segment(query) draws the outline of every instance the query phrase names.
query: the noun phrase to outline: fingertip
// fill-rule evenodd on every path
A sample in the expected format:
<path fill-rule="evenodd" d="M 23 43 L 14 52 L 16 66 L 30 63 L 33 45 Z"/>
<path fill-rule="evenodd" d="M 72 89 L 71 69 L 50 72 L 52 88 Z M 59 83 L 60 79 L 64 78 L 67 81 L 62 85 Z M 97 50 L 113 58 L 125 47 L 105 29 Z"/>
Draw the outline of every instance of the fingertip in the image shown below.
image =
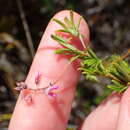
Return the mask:
<path fill-rule="evenodd" d="M 83 17 L 84 16 L 82 16 L 78 13 L 74 11 L 73 10 L 74 16 L 74 20 L 75 24 L 78 24 L 79 19 L 82 17 L 81 22 L 79 28 L 79 32 L 83 35 L 85 43 L 88 44 L 90 40 L 90 33 L 88 25 L 86 21 Z M 51 19 L 55 18 L 58 19 L 62 21 L 64 21 L 64 17 L 68 17 L 69 19 L 70 13 L 71 10 L 63 10 L 55 14 L 53 18 Z"/>

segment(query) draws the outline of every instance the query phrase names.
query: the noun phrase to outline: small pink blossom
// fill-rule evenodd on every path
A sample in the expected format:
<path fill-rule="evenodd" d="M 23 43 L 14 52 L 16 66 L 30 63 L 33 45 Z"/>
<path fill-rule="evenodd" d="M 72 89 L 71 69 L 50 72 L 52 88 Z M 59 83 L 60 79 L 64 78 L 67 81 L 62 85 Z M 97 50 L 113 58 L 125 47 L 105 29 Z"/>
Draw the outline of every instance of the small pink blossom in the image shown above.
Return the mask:
<path fill-rule="evenodd" d="M 33 99 L 32 101 L 32 95 L 31 94 L 29 95 L 25 95 L 27 96 L 23 98 L 24 100 L 28 105 L 32 103 Z"/>
<path fill-rule="evenodd" d="M 35 84 L 38 85 L 39 85 L 41 77 L 41 73 L 39 72 L 38 71 L 35 77 Z"/>
<path fill-rule="evenodd" d="M 17 82 L 16 85 L 17 83 L 17 88 L 16 86 L 15 90 L 20 91 L 24 89 L 27 89 L 27 84 L 26 86 L 25 82 Z"/>
<path fill-rule="evenodd" d="M 36 92 L 41 92 L 45 91 L 43 92 L 48 96 L 52 98 L 56 97 L 57 95 L 54 91 L 58 89 L 60 87 L 58 86 L 54 86 L 54 84 L 50 83 L 50 85 L 45 88 L 39 88 L 38 86 L 40 83 L 41 77 L 41 73 L 39 72 L 38 71 L 35 77 L 34 82 L 37 87 L 38 88 L 34 88 L 32 86 L 31 88 L 28 86 L 27 85 L 25 82 L 18 82 L 17 84 L 17 88 L 16 86 L 15 90 L 20 91 L 21 91 L 21 98 L 29 105 L 31 105 L 33 102 L 34 94 L 36 94 Z"/>
<path fill-rule="evenodd" d="M 27 89 L 22 91 L 22 95 L 21 95 L 23 100 L 29 105 L 31 104 L 33 100 L 32 95 L 33 97 L 32 93 L 33 94 L 32 90 Z"/>
<path fill-rule="evenodd" d="M 45 89 L 45 94 L 51 97 L 56 97 L 58 95 L 52 91 L 54 90 L 57 90 L 59 87 L 60 86 L 52 86 Z"/>

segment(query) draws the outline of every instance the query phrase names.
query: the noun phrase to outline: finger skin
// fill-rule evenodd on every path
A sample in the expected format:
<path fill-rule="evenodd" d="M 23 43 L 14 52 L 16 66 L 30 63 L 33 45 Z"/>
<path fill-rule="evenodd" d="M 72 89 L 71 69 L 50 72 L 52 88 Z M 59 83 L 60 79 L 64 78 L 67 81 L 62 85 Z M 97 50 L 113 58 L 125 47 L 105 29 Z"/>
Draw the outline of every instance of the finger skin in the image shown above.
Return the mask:
<path fill-rule="evenodd" d="M 128 88 L 124 94 L 121 101 L 120 109 L 118 119 L 117 126 L 116 130 L 130 130 L 130 88 Z"/>
<path fill-rule="evenodd" d="M 98 106 L 95 111 L 94 111 L 88 116 L 83 124 L 82 128 L 80 129 L 83 130 L 116 130 L 116 128 L 118 116 L 120 105 L 122 95 L 120 94 L 114 93 L 111 95 Z"/>
<path fill-rule="evenodd" d="M 51 34 L 55 34 L 54 33 L 57 29 L 61 29 L 61 28 L 58 24 L 51 20 L 48 25 L 42 38 L 32 65 L 26 80 L 26 82 L 31 88 L 35 87 L 34 83 L 34 79 L 37 72 L 41 72 L 42 74 L 42 78 L 40 83 L 40 87 L 44 87 L 50 83 L 56 81 L 54 80 L 61 79 L 56 83 L 60 88 L 56 91 L 58 95 L 56 99 L 52 100 L 51 100 L 44 94 L 36 94 L 33 98 L 33 104 L 29 105 L 26 104 L 19 96 L 11 121 L 10 120 L 9 130 L 65 130 L 71 109 L 71 105 L 75 94 L 75 87 L 77 83 L 79 77 L 79 73 L 77 70 L 77 63 L 73 63 L 68 65 L 69 61 L 69 59 L 62 55 L 58 55 L 54 53 L 56 49 L 62 47 L 58 43 L 51 38 Z M 89 30 L 87 25 L 85 21 L 81 19 L 80 32 L 84 35 L 84 39 L 87 43 L 89 40 Z M 63 20 L 65 16 L 69 17 L 69 11 L 65 10 L 60 12 L 54 16 L 56 18 L 62 21 L 64 21 Z M 76 13 L 75 12 L 74 17 L 76 23 L 80 16 Z M 73 40 L 74 44 L 78 44 L 75 46 L 81 46 L 81 42 Z M 66 66 L 68 66 L 66 70 Z"/>

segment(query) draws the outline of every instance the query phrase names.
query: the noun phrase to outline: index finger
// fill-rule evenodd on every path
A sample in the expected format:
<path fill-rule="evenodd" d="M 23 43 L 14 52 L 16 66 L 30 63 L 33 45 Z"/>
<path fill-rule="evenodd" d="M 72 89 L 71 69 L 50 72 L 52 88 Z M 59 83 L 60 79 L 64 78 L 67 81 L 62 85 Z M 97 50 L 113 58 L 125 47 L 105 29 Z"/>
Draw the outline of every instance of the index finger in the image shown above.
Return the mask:
<path fill-rule="evenodd" d="M 69 61 L 69 59 L 63 55 L 59 55 L 55 54 L 55 50 L 60 47 L 61 49 L 61 45 L 60 45 L 55 41 L 51 38 L 51 34 L 54 34 L 55 31 L 61 28 L 58 24 L 53 21 L 50 21 L 40 43 L 39 47 L 28 75 L 26 80 L 26 84 L 31 88 L 36 88 L 34 80 L 37 73 L 38 71 L 42 75 L 39 87 L 43 88 L 47 86 L 50 82 L 54 82 L 57 81 L 56 85 L 60 86 L 59 87 L 56 91 L 58 95 L 57 98 L 52 101 L 43 93 L 35 93 L 32 98 L 33 102 L 31 105 L 27 105 L 23 100 L 20 95 L 15 108 L 9 127 L 9 130 L 58 130 L 62 130 L 66 129 L 66 125 L 68 120 L 71 109 L 71 105 L 75 94 L 75 87 L 77 83 L 79 77 L 79 73 L 77 71 L 77 66 L 75 66 L 79 63 L 73 63 L 69 64 L 69 65 L 65 71 L 64 72 L 64 68 L 68 65 Z M 80 32 L 84 37 L 84 41 L 89 41 L 89 30 L 87 24 L 82 18 L 81 23 L 81 24 L 79 28 Z M 69 15 L 69 11 L 62 11 L 57 14 L 54 17 L 62 21 L 63 21 L 64 17 L 68 17 Z M 74 13 L 74 21 L 77 22 L 80 17 L 80 15 L 76 13 Z M 73 44 L 77 44 L 75 45 L 79 47 L 81 46 L 81 42 L 76 40 L 72 40 Z"/>

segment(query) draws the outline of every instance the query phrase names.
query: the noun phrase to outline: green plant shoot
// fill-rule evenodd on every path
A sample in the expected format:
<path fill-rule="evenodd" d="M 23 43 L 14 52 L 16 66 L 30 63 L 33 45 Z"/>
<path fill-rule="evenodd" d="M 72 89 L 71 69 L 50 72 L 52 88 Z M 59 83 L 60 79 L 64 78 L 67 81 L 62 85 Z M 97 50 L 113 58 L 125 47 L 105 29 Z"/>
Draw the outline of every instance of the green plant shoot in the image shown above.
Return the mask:
<path fill-rule="evenodd" d="M 102 59 L 97 56 L 90 47 L 86 47 L 84 42 L 82 34 L 80 34 L 79 29 L 79 27 L 82 17 L 79 19 L 77 26 L 74 22 L 73 13 L 73 11 L 70 11 L 70 18 L 65 17 L 64 20 L 64 22 L 62 22 L 57 19 L 53 19 L 54 21 L 60 25 L 61 25 L 62 29 L 56 31 L 67 33 L 74 36 L 79 38 L 84 48 L 84 51 L 82 51 L 73 46 L 74 45 L 69 44 L 69 39 L 67 39 L 67 40 L 60 36 L 56 34 L 52 35 L 52 38 L 55 40 L 64 47 L 64 48 L 56 50 L 56 52 L 57 54 L 72 55 L 71 59 L 69 60 L 73 61 L 77 59 L 81 59 L 81 64 L 79 68 L 79 69 L 86 78 L 88 80 L 94 81 L 96 82 L 100 82 L 98 77 L 102 76 L 103 77 L 109 78 L 111 81 L 111 83 L 106 85 L 108 86 L 107 87 L 114 91 L 121 92 L 123 92 L 129 87 L 130 83 L 130 64 L 124 59 L 125 57 L 121 58 L 123 57 L 118 55 L 113 55 L 110 57 L 106 59 Z M 129 54 L 130 53 L 126 54 L 129 55 Z"/>

